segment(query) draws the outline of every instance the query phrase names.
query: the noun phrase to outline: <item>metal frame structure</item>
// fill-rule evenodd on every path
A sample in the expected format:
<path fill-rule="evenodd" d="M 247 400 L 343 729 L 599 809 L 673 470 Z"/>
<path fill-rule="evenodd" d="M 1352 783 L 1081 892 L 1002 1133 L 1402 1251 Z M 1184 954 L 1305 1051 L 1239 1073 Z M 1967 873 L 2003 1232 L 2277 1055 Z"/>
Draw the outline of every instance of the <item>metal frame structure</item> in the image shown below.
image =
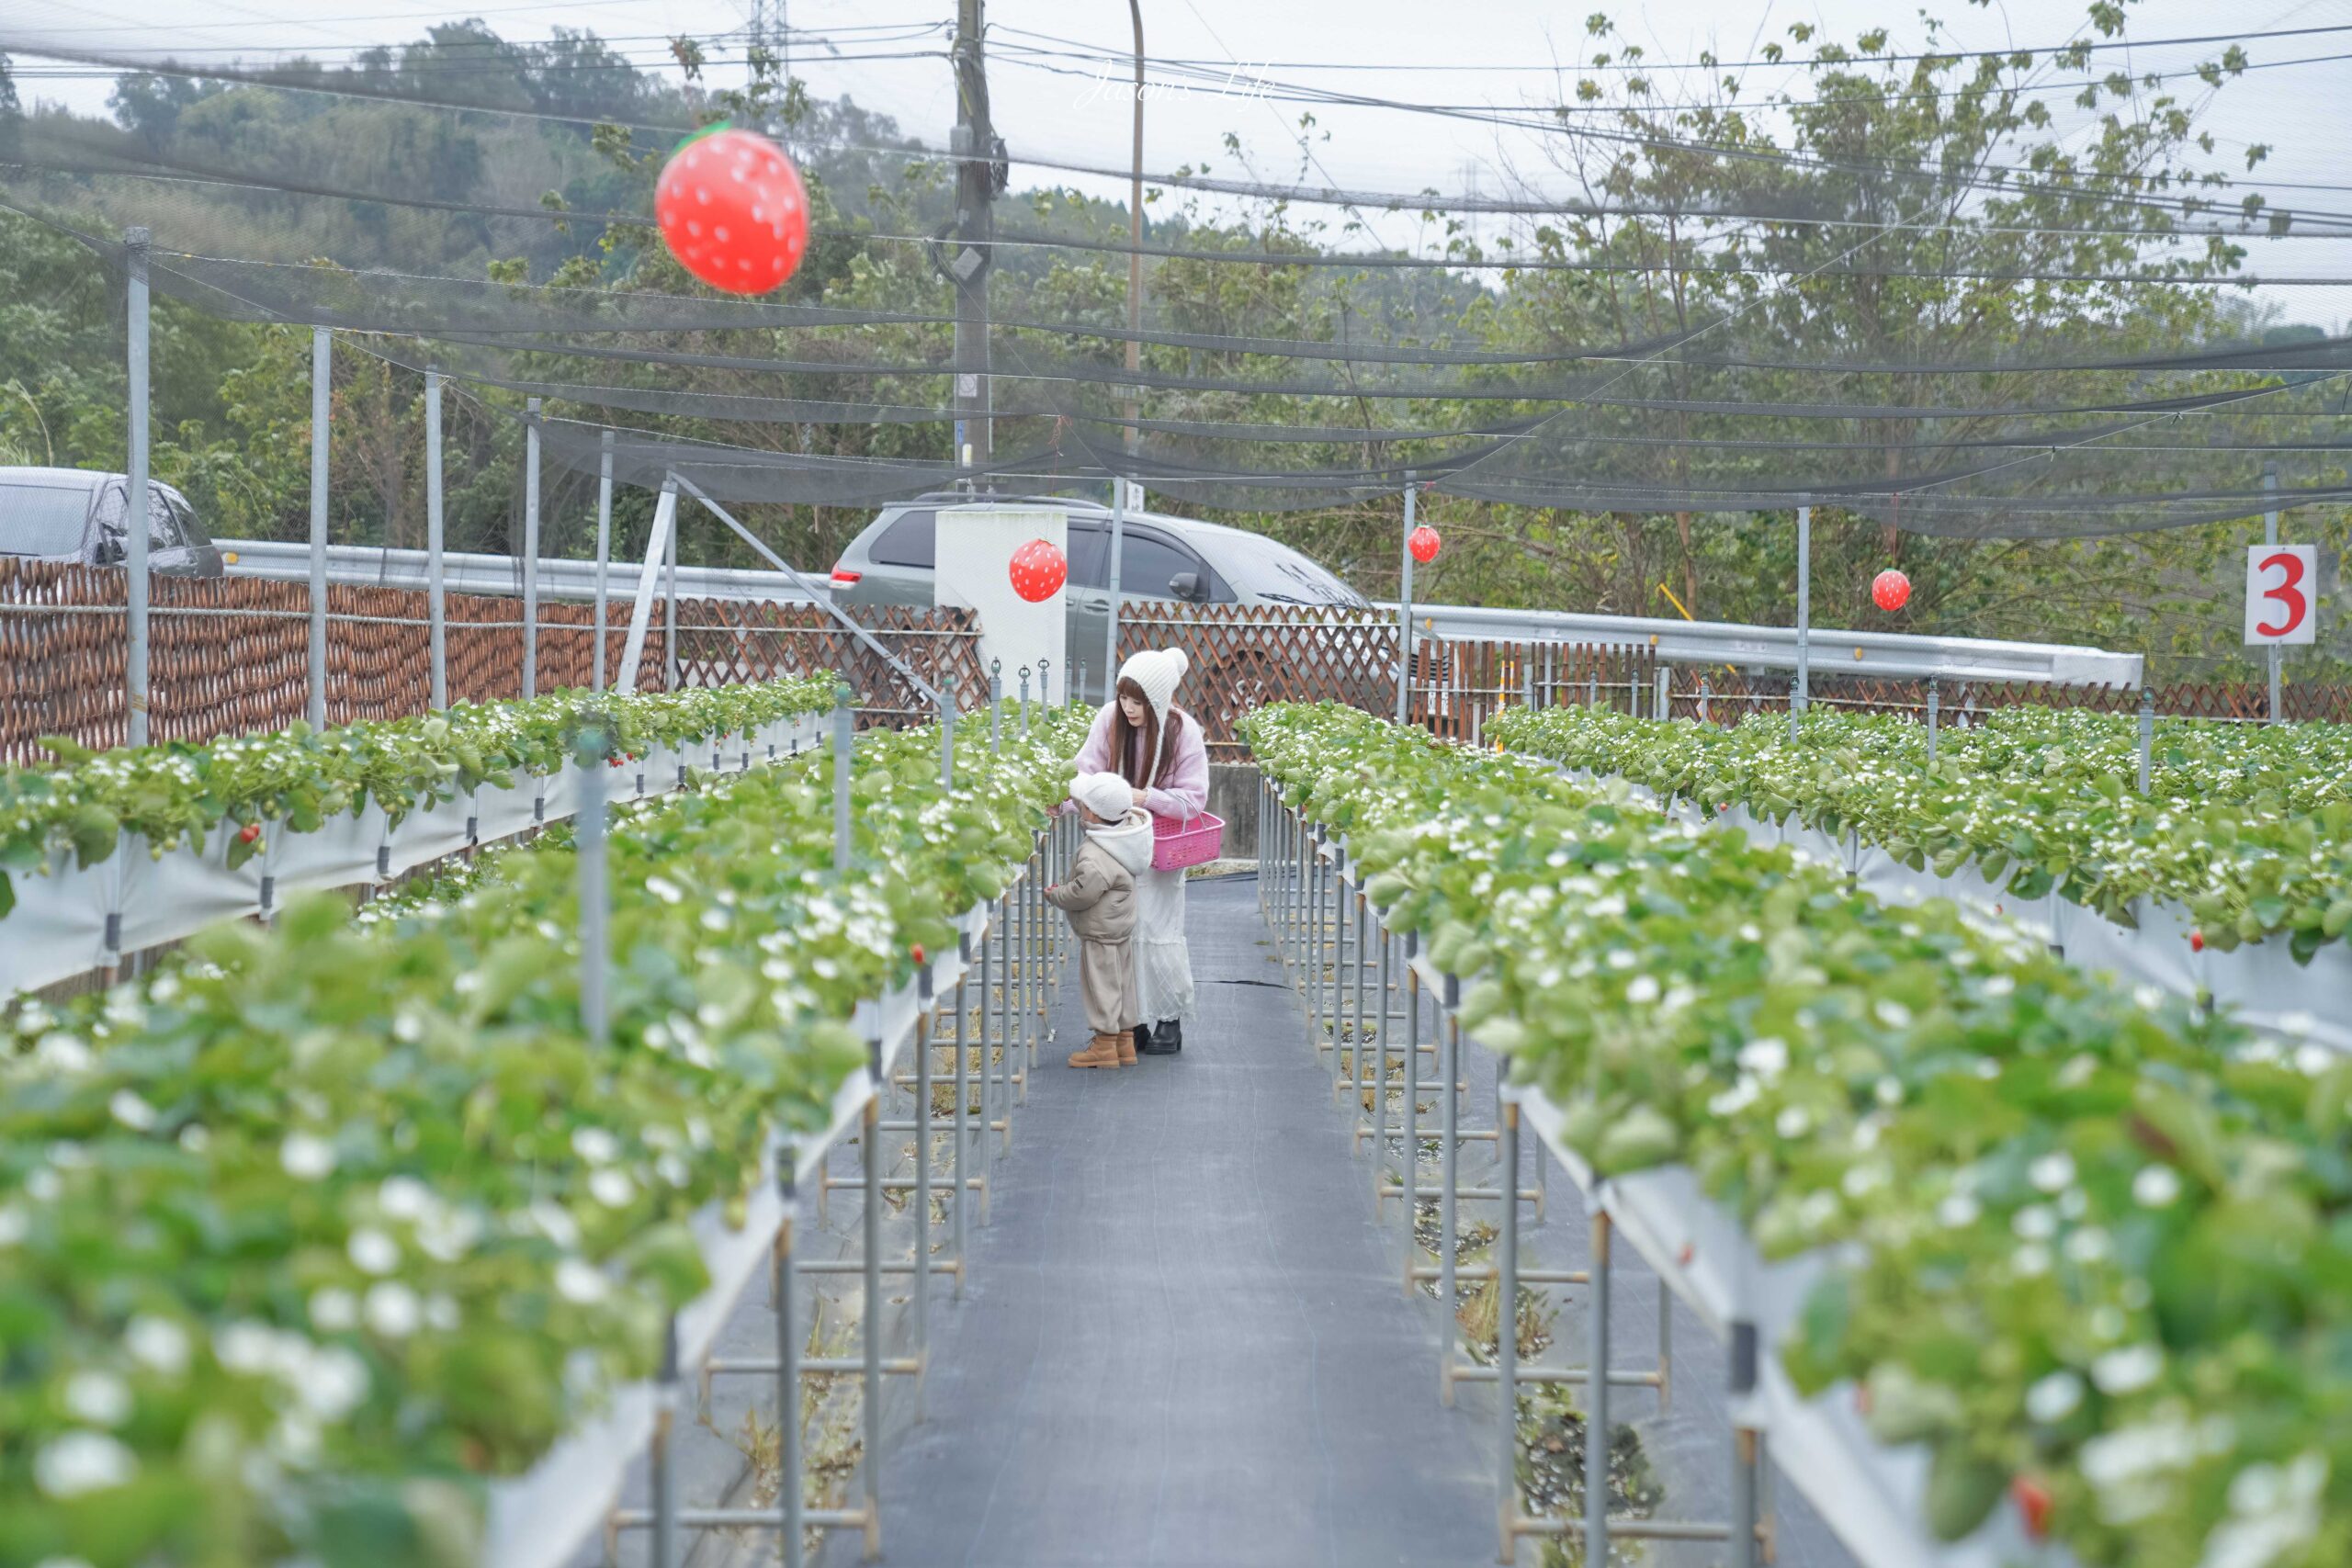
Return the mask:
<path fill-rule="evenodd" d="M 929 957 L 910 983 L 858 1008 L 854 1023 L 868 1043 L 868 1061 L 835 1093 L 831 1122 L 820 1133 L 780 1140 L 743 1225 L 734 1232 L 701 1217 L 711 1290 L 671 1318 L 659 1380 L 621 1393 L 595 1428 L 573 1435 L 526 1476 L 493 1487 L 485 1558 L 511 1568 L 558 1568 L 601 1529 L 610 1554 L 623 1532 L 650 1532 L 655 1568 L 680 1568 L 689 1531 L 768 1528 L 778 1532 L 782 1562 L 800 1568 L 809 1531 L 857 1530 L 866 1562 L 880 1557 L 884 1379 L 911 1377 L 918 1421 L 929 1352 L 931 1276 L 951 1273 L 959 1299 L 967 1275 L 968 1201 L 979 1192 L 985 1218 L 988 1133 L 1003 1128 L 995 1158 L 1009 1146 L 1013 1068 L 1051 1039 L 1051 1002 L 1075 951 L 1048 920 L 1043 887 L 1066 869 L 1082 841 L 1075 818 L 1060 816 L 1035 837 L 1032 853 L 1004 894 L 959 919 L 956 951 Z M 691 1378 L 706 1400 L 716 1376 L 767 1376 L 776 1385 L 780 1472 L 777 1502 L 767 1507 L 690 1506 L 680 1499 L 674 1450 Z M 798 1411 L 802 1378 L 847 1374 L 861 1380 L 863 1456 L 856 1506 L 808 1507 Z M 805 1354 L 806 1321 L 796 1299 L 805 1277 L 854 1273 L 862 1282 L 861 1341 L 854 1356 L 819 1358 Z M 821 1208 L 826 1190 L 846 1186 L 862 1191 L 859 1254 L 854 1260 L 800 1260 L 795 1251 L 800 1201 L 813 1184 Z M 773 1357 L 715 1357 L 718 1334 L 764 1258 L 777 1330 Z M 882 1194 L 903 1188 L 916 1192 L 911 1253 L 902 1261 L 884 1257 Z M 936 1051 L 951 1047 L 956 1097 L 942 1169 L 932 1105 Z M 911 1276 L 907 1352 L 886 1355 L 884 1279 Z M 583 883 L 583 970 L 602 965 L 601 887 Z M 845 702 L 835 712 L 836 797 L 844 807 L 854 738 Z M 640 1508 L 615 1501 L 638 1454 L 650 1460 L 650 1500 Z M 913 1177 L 886 1176 L 886 1137 L 912 1133 Z M 947 1258 L 933 1259 L 933 1183 L 948 1201 Z M 833 1154 L 854 1140 L 861 1176 L 836 1180 L 826 1170 Z M 849 820 L 836 811 L 836 869 L 848 865 Z M 887 1115 L 898 1089 L 911 1090 L 910 1115 Z M 601 802 L 582 831 L 601 850 Z M 601 871 L 602 854 L 582 847 L 583 874 Z M 980 1125 L 973 1127 L 969 1103 L 977 1072 Z M 952 754 L 943 757 L 943 781 L 952 781 Z M 897 1070 L 911 1043 L 911 1073 Z"/>
<path fill-rule="evenodd" d="M 1687 1167 L 1660 1168 L 1613 1179 L 1600 1177 L 1566 1143 L 1563 1110 L 1535 1086 L 1512 1084 L 1498 1060 L 1497 1171 L 1517 1173 L 1531 1133 L 1539 1173 L 1556 1163 L 1583 1195 L 1591 1230 L 1582 1269 L 1526 1268 L 1518 1202 L 1500 1205 L 1491 1269 L 1448 1269 L 1456 1238 L 1454 1200 L 1483 1194 L 1460 1188 L 1458 1152 L 1467 1134 L 1449 1119 L 1439 1141 L 1440 1266 L 1408 1269 L 1408 1284 L 1435 1275 L 1446 1314 L 1441 1397 L 1464 1381 L 1495 1382 L 1498 1561 L 1513 1562 L 1520 1538 L 1581 1536 L 1586 1562 L 1606 1562 L 1611 1540 L 1724 1541 L 1733 1568 L 1773 1561 L 1775 1463 L 1866 1568 L 1984 1568 L 2047 1557 L 2009 1506 L 1962 1542 L 1938 1542 L 1925 1525 L 1926 1465 L 1920 1453 L 1882 1447 L 1847 1400 L 1802 1397 L 1768 1350 L 1791 1332 L 1826 1255 L 1768 1263 L 1750 1244 L 1739 1216 L 1707 1196 Z M 1718 1521 L 1612 1517 L 1607 1506 L 1611 1389 L 1655 1388 L 1663 1411 L 1673 1390 L 1670 1312 L 1679 1301 L 1727 1348 L 1729 1518 Z M 1261 905 L 1312 1016 L 1329 1018 L 1347 961 L 1335 941 L 1351 902 L 1363 897 L 1339 844 L 1261 779 Z M 1419 1078 L 1425 996 L 1442 1077 L 1462 1093 L 1457 1055 L 1462 1043 L 1480 1049 L 1453 1015 L 1460 982 L 1431 966 L 1412 932 L 1389 932 L 1379 910 L 1369 908 L 1359 927 L 1378 947 L 1374 997 L 1353 1013 L 1363 1024 L 1407 1025 L 1399 1046 L 1379 1043 L 1377 1082 L 1385 1083 L 1395 1056 L 1405 1063 L 1403 1180 L 1385 1185 L 1374 1158 L 1375 1207 L 1391 1191 L 1405 1197 L 1408 1236 L 1421 1190 Z M 1518 1485 L 1518 1390 L 1534 1382 L 1564 1382 L 1586 1389 L 1585 1513 L 1574 1519 L 1527 1513 Z M 1514 1313 L 1520 1286 L 1581 1288 L 1588 1292 L 1587 1355 L 1581 1366 L 1528 1367 L 1518 1363 Z M 1659 1356 L 1655 1368 L 1622 1368 L 1612 1357 L 1614 1254 L 1621 1240 L 1657 1275 Z M 1459 1363 L 1454 1284 L 1486 1277 L 1498 1280 L 1498 1332 L 1494 1364 Z M 1372 1097 L 1374 1149 L 1388 1147 L 1387 1093 Z"/>

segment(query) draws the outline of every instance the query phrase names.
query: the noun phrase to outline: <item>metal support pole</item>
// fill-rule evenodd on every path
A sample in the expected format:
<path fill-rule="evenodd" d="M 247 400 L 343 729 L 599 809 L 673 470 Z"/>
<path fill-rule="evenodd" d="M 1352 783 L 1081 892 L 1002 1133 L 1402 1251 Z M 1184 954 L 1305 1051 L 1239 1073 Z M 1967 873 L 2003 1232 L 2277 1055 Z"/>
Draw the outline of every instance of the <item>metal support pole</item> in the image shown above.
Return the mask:
<path fill-rule="evenodd" d="M 1405 1088 L 1403 1111 L 1404 1145 L 1401 1181 L 1407 1235 L 1407 1288 L 1409 1294 L 1418 1222 L 1419 1106 L 1419 1073 L 1420 1013 L 1418 970 L 1412 966 L 1418 951 L 1418 931 L 1406 931 L 1404 938 L 1406 1035 L 1403 1042 Z"/>
<path fill-rule="evenodd" d="M 540 542 L 540 399 L 526 399 L 522 601 L 523 637 L 521 694 L 526 700 L 537 696 L 538 603 Z"/>
<path fill-rule="evenodd" d="M 675 524 L 678 497 L 674 477 L 665 478 L 658 497 L 647 548 L 635 593 L 619 670 L 612 688 L 624 695 L 635 693 L 646 638 L 650 626 L 657 565 L 662 559 Z"/>
<path fill-rule="evenodd" d="M 1663 720 L 1671 718 L 1671 671 L 1669 666 L 1660 665 L 1655 671 L 1655 693 L 1654 717 Z"/>
<path fill-rule="evenodd" d="M 606 1000 L 608 888 L 605 814 L 605 779 L 613 738 L 599 731 L 591 743 L 582 747 L 576 840 L 577 904 L 581 947 L 579 986 L 582 1032 L 593 1044 L 603 1045 L 609 1038 Z"/>
<path fill-rule="evenodd" d="M 607 606 L 610 561 L 614 432 L 608 428 L 600 436 L 599 479 L 596 523 L 596 580 L 594 592 L 593 692 L 602 693 L 607 685 Z"/>
<path fill-rule="evenodd" d="M 1039 689 L 1039 706 L 1041 711 L 1052 708 L 1050 679 L 1051 660 L 1041 657 L 1038 661 Z"/>
<path fill-rule="evenodd" d="M 1797 510 L 1797 660 L 1790 707 L 1790 738 L 1796 739 L 1799 721 L 1809 702 L 1810 540 L 1811 505 L 1802 503 Z"/>
<path fill-rule="evenodd" d="M 931 1231 L 932 1093 L 934 998 L 933 975 L 928 955 L 918 970 L 917 990 L 915 1115 L 916 1134 L 916 1209 L 912 1263 L 913 1283 L 914 1355 L 918 1369 L 915 1379 L 915 1420 L 922 1421 L 925 1370 L 928 1364 Z M 964 1195 L 959 1182 L 955 1198 L 960 1209 Z"/>
<path fill-rule="evenodd" d="M 865 1510 L 865 1561 L 877 1560 L 881 1551 L 878 1473 L 882 1452 L 882 1380 L 881 1325 L 883 1303 L 880 1267 L 880 1216 L 882 1202 L 879 1111 L 888 1083 L 878 1039 L 871 1043 L 871 1059 L 875 1088 L 864 1110 L 861 1140 L 865 1181 L 863 1195 L 864 1311 L 862 1359 L 864 1446 L 862 1471 Z M 797 1403 L 787 1415 L 797 1415 Z"/>
<path fill-rule="evenodd" d="M 665 1341 L 654 1400 L 654 1426 L 650 1444 L 650 1483 L 653 1517 L 651 1550 L 652 1568 L 683 1568 L 684 1561 L 678 1538 L 678 1467 L 673 1449 L 684 1399 L 675 1315 L 665 1322 Z"/>
<path fill-rule="evenodd" d="M 1458 976 L 1444 975 L 1441 1011 L 1442 1175 L 1439 1269 L 1441 1306 L 1446 1327 L 1441 1382 L 1442 1403 L 1452 1405 L 1460 1333 L 1455 1278 L 1459 1145 L 1459 1028 L 1453 1013 L 1459 999 Z M 1505 1193 L 1504 1207 L 1512 1207 L 1516 1192 Z"/>
<path fill-rule="evenodd" d="M 1001 660 L 991 658 L 989 676 L 989 724 L 990 745 L 992 753 L 1001 753 L 1001 707 L 1003 697 Z"/>
<path fill-rule="evenodd" d="M 954 1195 L 951 1239 L 956 1261 L 956 1298 L 962 1298 L 967 1256 L 967 1211 L 969 1201 L 965 1169 L 968 1147 L 968 1053 L 970 1031 L 967 982 L 973 956 L 970 935 L 959 932 L 958 950 L 962 965 L 956 988 L 956 1012 L 953 1136 L 955 1152 L 951 1166 Z"/>
<path fill-rule="evenodd" d="M 1937 759 L 1939 728 L 1940 697 L 1939 680 L 1931 676 L 1928 683 L 1926 715 L 1927 754 L 1928 762 L 1932 765 Z"/>
<path fill-rule="evenodd" d="M 1409 695 L 1411 682 L 1413 639 L 1411 615 L 1414 564 L 1409 541 L 1415 527 L 1415 474 L 1408 469 L 1403 499 L 1402 534 L 1400 537 L 1399 658 L 1396 722 L 1402 727 L 1409 721 Z"/>
<path fill-rule="evenodd" d="M 2154 726 L 2154 705 L 2153 689 L 2143 684 L 2140 694 L 2139 720 L 2138 770 L 2137 773 L 2138 792 L 2144 796 L 2149 793 L 2151 786 L 2153 743 Z"/>
<path fill-rule="evenodd" d="M 446 551 L 443 477 L 442 376 L 436 369 L 427 369 L 425 379 L 427 540 L 427 576 L 431 705 L 435 711 L 446 711 L 447 705 L 445 555 Z"/>
<path fill-rule="evenodd" d="M 151 412 L 150 316 L 148 262 L 151 232 L 142 226 L 125 230 L 125 253 L 128 286 L 128 458 L 124 528 L 127 613 L 126 704 L 128 745 L 143 747 L 150 739 L 149 573 L 151 497 L 150 469 Z"/>
<path fill-rule="evenodd" d="M 1351 1121 L 1361 1114 L 1366 1068 L 1365 1053 L 1367 1039 L 1365 979 L 1366 944 L 1371 935 L 1366 898 L 1360 886 L 1353 895 L 1353 915 L 1351 926 L 1355 935 L 1354 952 L 1349 963 L 1352 1021 L 1348 1064 L 1352 1100 Z"/>
<path fill-rule="evenodd" d="M 1518 1205 L 1514 1196 L 1518 1183 L 1521 1106 L 1515 1100 L 1503 1102 L 1498 1123 L 1498 1189 L 1502 1191 L 1497 1244 L 1498 1321 L 1497 1371 L 1499 1397 L 1499 1427 L 1498 1490 L 1500 1532 L 1498 1562 L 1512 1563 L 1516 1555 L 1515 1522 L 1519 1513 L 1516 1472 L 1518 1455 L 1517 1384 Z M 1591 1382 L 1605 1384 L 1605 1366 L 1596 1366 Z M 1589 1427 L 1588 1445 L 1594 1439 Z"/>
<path fill-rule="evenodd" d="M 1743 1318 L 1732 1322 L 1729 1375 L 1733 1427 L 1733 1444 L 1728 1564 L 1733 1568 L 1755 1568 L 1758 1543 L 1759 1432 L 1747 1407 L 1754 1402 L 1758 1373 L 1758 1338 L 1756 1325 Z"/>
<path fill-rule="evenodd" d="M 677 590 L 678 529 L 673 525 L 667 538 L 663 560 L 664 579 L 664 691 L 673 692 L 680 689 L 681 682 L 677 639 Z"/>
<path fill-rule="evenodd" d="M 1606 1373 L 1611 1365 L 1610 1320 L 1611 1220 L 1596 1193 L 1589 1205 L 1590 1240 L 1588 1367 L 1585 1441 L 1585 1562 L 1602 1565 L 1609 1562 L 1609 1532 L 1610 1383 Z"/>
<path fill-rule="evenodd" d="M 2267 722 L 2275 726 L 2282 721 L 2281 705 L 2282 646 L 2274 642 L 2267 648 Z M 2278 482 L 2276 461 L 2265 463 L 2263 481 L 2267 501 L 2265 514 L 2265 543 L 2267 547 L 2274 547 L 2278 544 L 2279 514 L 2277 504 Z"/>
<path fill-rule="evenodd" d="M 1700 723 L 1711 723 L 1710 697 L 1711 692 L 1709 679 L 1702 676 L 1699 682 L 1697 692 L 1697 713 Z"/>
<path fill-rule="evenodd" d="M 1121 607 L 1124 536 L 1127 485 L 1124 479 L 1114 479 L 1109 549 L 1108 605 L 1104 657 L 1105 688 L 1102 701 L 1106 704 L 1113 700 L 1115 673 L 1119 668 L 1118 645 Z"/>
<path fill-rule="evenodd" d="M 1394 938 L 1385 925 L 1385 910 L 1373 910 L 1373 928 L 1381 941 L 1377 990 L 1380 1021 L 1376 1035 L 1376 1053 L 1371 1103 L 1373 1156 L 1371 1166 L 1375 1218 L 1379 1214 L 1386 1152 L 1387 1079 L 1390 1052 L 1388 1025 L 1393 1003 L 1397 999 L 1392 972 Z"/>
<path fill-rule="evenodd" d="M 308 641 L 308 719 L 314 731 L 327 725 L 327 561 L 330 461 L 332 334 L 328 329 L 319 326 L 312 333 L 310 524 L 310 621 Z"/>
<path fill-rule="evenodd" d="M 777 1356 L 778 1494 L 783 1568 L 802 1568 L 804 1487 L 800 1428 L 800 1336 L 795 1306 L 796 1271 L 792 1264 L 796 1203 L 797 1145 L 788 1140 L 777 1156 L 779 1190 L 786 1209 L 775 1246 L 774 1288 Z"/>
<path fill-rule="evenodd" d="M 956 691 L 953 675 L 943 680 L 942 699 L 939 705 L 941 737 L 941 785 L 943 792 L 951 791 L 955 785 L 955 732 L 956 718 Z"/>
<path fill-rule="evenodd" d="M 1022 666 L 1018 671 L 1019 682 L 1019 735 L 1024 740 L 1028 739 L 1030 731 L 1030 680 L 1032 671 L 1029 666 Z"/>
<path fill-rule="evenodd" d="M 836 705 L 834 713 L 834 845 L 833 866 L 837 874 L 848 871 L 852 848 L 851 799 L 854 740 L 851 690 L 845 683 L 836 686 Z"/>

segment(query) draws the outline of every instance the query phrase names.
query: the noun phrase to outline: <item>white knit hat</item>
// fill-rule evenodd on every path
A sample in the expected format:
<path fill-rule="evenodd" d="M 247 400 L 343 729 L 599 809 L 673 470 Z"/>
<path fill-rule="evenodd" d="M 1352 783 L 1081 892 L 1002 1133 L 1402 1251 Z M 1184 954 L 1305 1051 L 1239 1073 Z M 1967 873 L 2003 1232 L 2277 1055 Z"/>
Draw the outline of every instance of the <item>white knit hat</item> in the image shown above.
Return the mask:
<path fill-rule="evenodd" d="M 1145 649 L 1131 656 L 1120 668 L 1119 680 L 1134 680 L 1142 690 L 1156 718 L 1165 727 L 1170 706 L 1176 690 L 1189 668 L 1189 658 L 1181 649 Z"/>
<path fill-rule="evenodd" d="M 1069 790 L 1070 796 L 1099 818 L 1114 822 L 1122 821 L 1130 810 L 1133 799 L 1131 789 L 1125 779 L 1114 773 L 1078 773 Z"/>

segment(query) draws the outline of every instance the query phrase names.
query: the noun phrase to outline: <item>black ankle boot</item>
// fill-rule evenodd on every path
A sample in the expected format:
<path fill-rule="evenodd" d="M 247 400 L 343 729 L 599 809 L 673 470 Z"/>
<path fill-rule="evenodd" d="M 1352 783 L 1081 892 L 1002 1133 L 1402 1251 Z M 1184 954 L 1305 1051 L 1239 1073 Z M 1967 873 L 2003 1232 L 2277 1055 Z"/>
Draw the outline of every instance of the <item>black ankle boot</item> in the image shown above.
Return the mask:
<path fill-rule="evenodd" d="M 1182 1044 L 1180 1021 L 1170 1020 L 1137 1028 L 1137 1049 L 1139 1054 L 1159 1055 L 1171 1055 L 1181 1052 Z"/>
<path fill-rule="evenodd" d="M 1151 1033 L 1148 1024 L 1139 1022 L 1132 1031 L 1135 1047 L 1138 1054 L 1149 1054 L 1151 1050 Z"/>

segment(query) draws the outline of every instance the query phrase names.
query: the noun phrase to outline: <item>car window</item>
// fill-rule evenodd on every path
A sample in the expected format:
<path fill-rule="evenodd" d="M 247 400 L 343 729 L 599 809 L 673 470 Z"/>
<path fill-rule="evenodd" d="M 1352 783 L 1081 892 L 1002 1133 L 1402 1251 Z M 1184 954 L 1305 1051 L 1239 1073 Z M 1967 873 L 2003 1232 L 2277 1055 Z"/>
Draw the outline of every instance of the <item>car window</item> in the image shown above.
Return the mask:
<path fill-rule="evenodd" d="M 184 502 L 180 503 L 175 515 L 174 501 L 163 487 L 151 481 L 149 491 L 150 510 L 149 546 L 151 549 L 175 548 L 187 542 L 183 530 L 183 520 L 190 520 Z M 128 480 L 119 479 L 107 487 L 99 505 L 99 522 L 105 536 L 119 540 L 122 535 L 122 519 L 126 511 Z"/>
<path fill-rule="evenodd" d="M 1206 578 L 1204 566 L 1195 555 L 1160 536 L 1134 529 L 1124 530 L 1119 564 L 1121 597 L 1170 598 L 1170 580 L 1179 573 L 1193 572 Z"/>
<path fill-rule="evenodd" d="M 83 546 L 85 523 L 89 504 L 89 491 L 83 487 L 10 485 L 0 489 L 0 553 L 30 556 L 65 556 L 78 553 Z"/>
<path fill-rule="evenodd" d="M 199 548 L 208 547 L 211 541 L 197 522 L 191 507 L 185 499 L 175 494 L 170 497 L 174 524 L 180 544 Z"/>
<path fill-rule="evenodd" d="M 883 530 L 871 546 L 871 556 L 875 564 L 930 569 L 935 566 L 936 511 L 933 509 L 916 509 L 904 512 Z"/>
<path fill-rule="evenodd" d="M 1067 551 L 1069 569 L 1069 583 L 1070 587 L 1101 590 L 1108 587 L 1108 528 L 1099 524 L 1073 521 L 1069 524 Z"/>
<path fill-rule="evenodd" d="M 1217 535 L 1214 542 L 1223 573 L 1244 593 L 1277 603 L 1361 606 L 1365 600 L 1323 567 L 1287 547 L 1254 535 Z"/>

